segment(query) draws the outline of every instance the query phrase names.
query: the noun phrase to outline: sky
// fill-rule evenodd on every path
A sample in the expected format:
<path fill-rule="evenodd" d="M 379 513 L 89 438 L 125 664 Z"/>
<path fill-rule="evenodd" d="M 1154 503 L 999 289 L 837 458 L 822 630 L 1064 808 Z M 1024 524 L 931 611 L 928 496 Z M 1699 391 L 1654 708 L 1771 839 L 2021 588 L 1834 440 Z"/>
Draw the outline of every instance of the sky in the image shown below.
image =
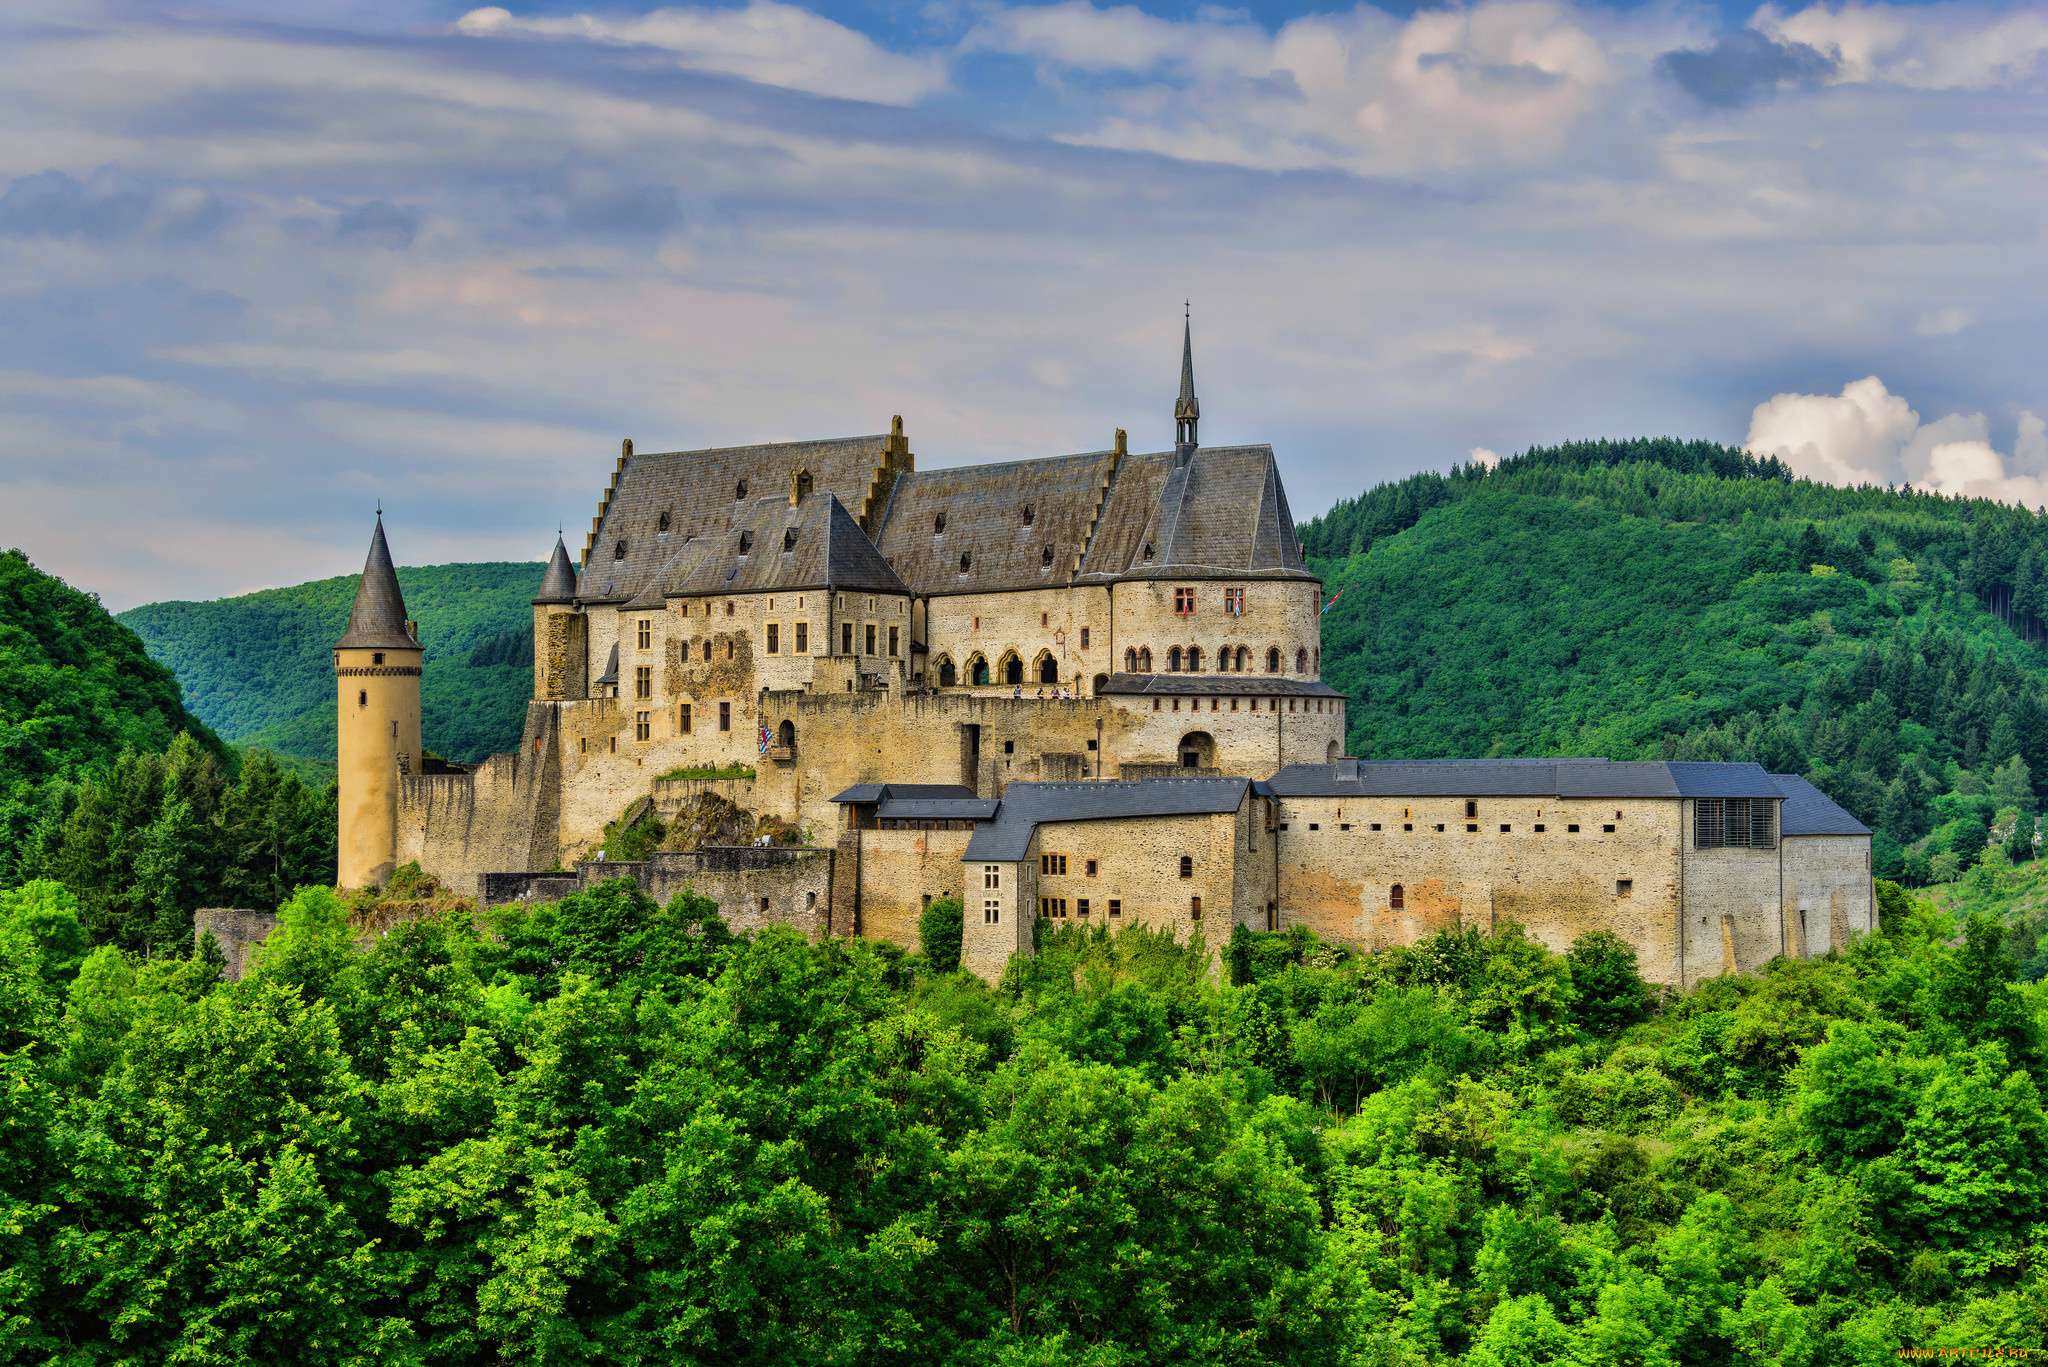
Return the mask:
<path fill-rule="evenodd" d="M 117 609 L 166 598 L 212 598 L 359 570 L 379 501 L 399 563 L 544 558 L 560 525 L 578 551 L 624 437 L 644 452 L 885 431 L 899 413 L 921 468 L 1106 448 L 1122 426 L 1137 450 L 1170 446 L 1184 306 L 1191 309 L 1205 443 L 1272 442 L 1300 519 L 1384 479 L 1578 437 L 1701 436 L 1783 456 L 1816 480 L 1898 482 L 2048 504 L 2048 260 L 2048 5 L 1605 5 L 1519 0 L 1436 6 L 847 0 L 683 6 L 232 0 L 184 5 L 12 0 L 0 12 L 0 540 Z"/>

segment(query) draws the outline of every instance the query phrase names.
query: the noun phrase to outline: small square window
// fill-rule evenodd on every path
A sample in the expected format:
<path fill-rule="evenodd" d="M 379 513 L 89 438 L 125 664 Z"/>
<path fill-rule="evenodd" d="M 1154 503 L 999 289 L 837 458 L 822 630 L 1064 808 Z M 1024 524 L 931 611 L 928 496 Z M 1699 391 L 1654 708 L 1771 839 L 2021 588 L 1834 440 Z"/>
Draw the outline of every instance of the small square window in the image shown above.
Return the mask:
<path fill-rule="evenodd" d="M 1284 822 L 1279 824 L 1277 829 L 1281 831 L 1285 831 L 1289 830 L 1289 824 Z"/>
<path fill-rule="evenodd" d="M 1603 833 L 1614 833 L 1616 827 L 1612 824 L 1606 824 L 1602 826 Z"/>
<path fill-rule="evenodd" d="M 1628 879 L 1616 880 L 1615 889 L 1615 896 L 1620 897 L 1632 897 L 1633 883 Z"/>
<path fill-rule="evenodd" d="M 1085 898 L 1076 899 L 1076 912 L 1078 916 L 1084 918 L 1090 916 L 1090 900 Z"/>
<path fill-rule="evenodd" d="M 1312 832 L 1320 829 L 1319 823 L 1310 823 L 1309 828 Z"/>
<path fill-rule="evenodd" d="M 1006 740 L 1004 743 L 1004 754 L 1013 754 L 1015 742 L 1012 740 Z"/>
<path fill-rule="evenodd" d="M 1478 829 L 1478 824 L 1468 823 L 1465 828 L 1468 833 L 1475 833 Z"/>
<path fill-rule="evenodd" d="M 1086 743 L 1086 749 L 1089 751 L 1096 751 L 1098 748 L 1098 742 L 1094 739 L 1089 739 Z"/>
<path fill-rule="evenodd" d="M 1413 823 L 1404 823 L 1403 828 L 1404 832 L 1413 832 Z"/>
<path fill-rule="evenodd" d="M 1349 823 L 1340 823 L 1339 827 L 1340 831 L 1349 831 L 1351 828 Z"/>
<path fill-rule="evenodd" d="M 1546 828 L 1544 824 L 1539 823 L 1533 826 L 1533 830 L 1537 833 L 1541 833 L 1545 832 Z"/>
<path fill-rule="evenodd" d="M 385 657 L 383 652 L 373 652 L 373 666 L 383 666 Z"/>
<path fill-rule="evenodd" d="M 1085 876 L 1089 877 L 1093 877 L 1097 876 L 1098 868 L 1098 864 L 1096 860 L 1092 859 L 1087 859 L 1084 864 Z"/>
<path fill-rule="evenodd" d="M 1579 833 L 1580 827 L 1576 824 L 1568 824 L 1567 829 L 1567 833 Z"/>
<path fill-rule="evenodd" d="M 1446 828 L 1444 823 L 1437 823 L 1434 828 L 1437 833 L 1443 833 Z"/>
<path fill-rule="evenodd" d="M 1381 830 L 1381 825 L 1378 823 L 1372 823 L 1369 829 L 1376 832 Z"/>
<path fill-rule="evenodd" d="M 1511 830 L 1511 825 L 1507 824 L 1501 824 L 1499 829 L 1501 833 L 1509 833 Z"/>
<path fill-rule="evenodd" d="M 1109 899 L 1107 910 L 1107 914 L 1112 917 L 1117 917 L 1121 915 L 1121 903 L 1119 899 Z"/>

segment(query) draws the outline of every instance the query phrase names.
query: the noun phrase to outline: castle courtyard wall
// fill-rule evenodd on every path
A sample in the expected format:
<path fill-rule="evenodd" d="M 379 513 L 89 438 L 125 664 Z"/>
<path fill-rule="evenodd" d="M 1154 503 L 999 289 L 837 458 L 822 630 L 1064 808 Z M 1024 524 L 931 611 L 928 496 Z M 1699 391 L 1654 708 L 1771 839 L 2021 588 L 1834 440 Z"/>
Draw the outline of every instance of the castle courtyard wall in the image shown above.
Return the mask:
<path fill-rule="evenodd" d="M 1845 949 L 1851 934 L 1871 932 L 1876 926 L 1869 836 L 1792 836 L 1783 838 L 1784 898 L 1784 952 L 1795 957 L 1819 957 L 1834 949 Z"/>
<path fill-rule="evenodd" d="M 858 933 L 864 938 L 886 939 L 910 951 L 920 950 L 919 919 L 931 901 L 958 896 L 966 906 L 975 890 L 967 886 L 968 870 L 961 858 L 972 835 L 972 830 L 858 830 L 847 833 L 858 844 Z"/>

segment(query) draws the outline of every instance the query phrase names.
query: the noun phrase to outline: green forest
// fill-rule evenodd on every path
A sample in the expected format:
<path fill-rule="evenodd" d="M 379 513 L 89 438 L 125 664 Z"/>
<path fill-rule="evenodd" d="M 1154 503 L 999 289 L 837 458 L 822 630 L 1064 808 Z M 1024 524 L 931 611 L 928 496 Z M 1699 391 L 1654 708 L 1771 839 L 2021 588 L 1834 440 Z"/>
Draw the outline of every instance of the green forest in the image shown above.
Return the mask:
<path fill-rule="evenodd" d="M 174 670 L 192 712 L 228 742 L 272 750 L 309 776 L 332 776 L 336 744 L 332 648 L 345 629 L 359 576 L 351 575 L 207 602 L 159 602 L 118 614 L 156 659 Z M 409 613 L 420 623 L 424 653 L 422 717 L 425 744 L 444 759 L 468 764 L 516 748 L 532 691 L 531 600 L 542 567 L 524 562 L 487 562 L 397 569 Z"/>

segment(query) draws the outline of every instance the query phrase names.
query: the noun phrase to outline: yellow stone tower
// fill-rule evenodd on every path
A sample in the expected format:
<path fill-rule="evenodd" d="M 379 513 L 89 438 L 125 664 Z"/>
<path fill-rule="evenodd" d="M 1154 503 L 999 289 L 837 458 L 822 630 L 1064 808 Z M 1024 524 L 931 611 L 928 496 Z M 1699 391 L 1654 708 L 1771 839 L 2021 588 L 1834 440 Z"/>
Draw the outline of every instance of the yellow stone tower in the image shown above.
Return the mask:
<path fill-rule="evenodd" d="M 354 889 L 387 881 L 395 865 L 398 798 L 402 776 L 421 770 L 421 651 L 416 623 L 409 621 L 381 524 L 381 508 L 346 634 L 335 646 L 338 715 L 337 742 L 339 799 L 338 877 L 341 887 Z"/>

